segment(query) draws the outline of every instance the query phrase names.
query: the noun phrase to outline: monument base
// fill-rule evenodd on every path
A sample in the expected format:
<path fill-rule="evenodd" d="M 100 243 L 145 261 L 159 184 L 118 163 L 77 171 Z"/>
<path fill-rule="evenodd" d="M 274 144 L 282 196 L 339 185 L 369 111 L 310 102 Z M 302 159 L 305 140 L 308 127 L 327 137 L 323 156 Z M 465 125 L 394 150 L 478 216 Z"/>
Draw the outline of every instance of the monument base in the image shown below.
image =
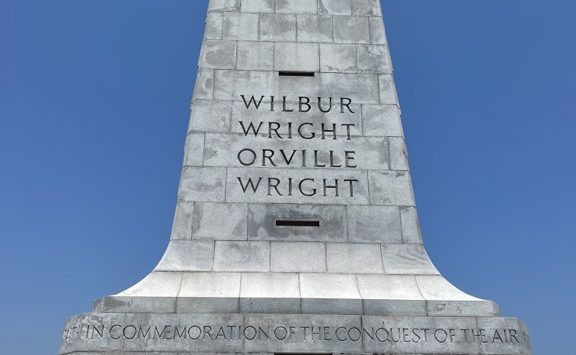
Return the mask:
<path fill-rule="evenodd" d="M 90 313 L 76 316 L 67 322 L 60 354 L 104 354 L 108 355 L 147 354 L 254 353 L 346 353 L 351 354 L 374 353 L 393 355 L 398 354 L 442 354 L 531 355 L 529 335 L 523 323 L 514 318 L 492 317 L 436 317 L 297 314 L 214 314 Z"/>

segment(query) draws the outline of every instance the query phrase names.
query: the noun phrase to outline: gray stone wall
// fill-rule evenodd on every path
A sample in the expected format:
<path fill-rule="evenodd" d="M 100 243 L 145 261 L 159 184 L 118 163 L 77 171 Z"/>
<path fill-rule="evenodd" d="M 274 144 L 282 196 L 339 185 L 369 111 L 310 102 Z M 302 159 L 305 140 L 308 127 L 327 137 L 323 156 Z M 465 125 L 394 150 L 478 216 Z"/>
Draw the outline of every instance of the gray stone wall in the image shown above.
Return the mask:
<path fill-rule="evenodd" d="M 325 272 L 348 273 L 437 274 L 423 248 L 412 189 L 398 103 L 392 76 L 392 67 L 379 2 L 375 0 L 214 1 L 210 3 L 193 101 L 178 203 L 170 248 L 157 270 L 194 271 Z M 311 220 L 319 222 L 319 227 L 279 227 L 274 224 L 278 220 Z M 278 75 L 283 71 L 315 73 L 313 77 Z M 255 191 L 248 179 L 259 186 Z M 303 249 L 306 253 L 293 252 Z"/>

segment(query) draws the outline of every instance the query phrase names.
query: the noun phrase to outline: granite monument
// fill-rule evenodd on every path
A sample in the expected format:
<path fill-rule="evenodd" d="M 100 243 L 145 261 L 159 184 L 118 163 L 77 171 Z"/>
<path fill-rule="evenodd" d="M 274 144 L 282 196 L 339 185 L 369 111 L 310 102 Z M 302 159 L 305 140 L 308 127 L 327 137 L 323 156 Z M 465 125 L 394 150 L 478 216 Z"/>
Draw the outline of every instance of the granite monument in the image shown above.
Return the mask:
<path fill-rule="evenodd" d="M 93 312 L 76 316 L 66 322 L 60 354 L 140 354 L 273 353 L 488 354 L 496 355 L 531 354 L 529 334 L 518 319 L 500 317 L 497 304 L 468 295 L 449 283 L 432 264 L 424 248 L 418 221 L 396 91 L 380 6 L 378 0 L 210 0 L 196 83 L 172 235 L 163 259 L 148 276 L 126 291 L 96 301 Z"/>

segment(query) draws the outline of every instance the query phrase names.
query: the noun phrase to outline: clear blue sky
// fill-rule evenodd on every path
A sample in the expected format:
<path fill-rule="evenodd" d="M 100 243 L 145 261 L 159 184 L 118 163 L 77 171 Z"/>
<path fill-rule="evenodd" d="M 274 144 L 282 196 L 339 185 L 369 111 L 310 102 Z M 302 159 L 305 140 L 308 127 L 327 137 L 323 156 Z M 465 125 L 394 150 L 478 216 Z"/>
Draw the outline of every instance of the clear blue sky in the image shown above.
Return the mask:
<path fill-rule="evenodd" d="M 168 241 L 176 198 L 184 141 L 207 0 L 53 0 L 0 0 L 0 305 L 1 309 L 0 340 L 3 354 L 56 354 L 66 317 L 89 310 L 94 299 L 126 289 L 150 271 L 161 256 Z M 536 355 L 574 355 L 573 318 L 576 314 L 576 6 L 575 0 L 384 0 L 383 5 L 403 113 L 414 183 L 427 248 L 439 270 L 450 280 L 468 293 L 497 301 L 505 315 L 518 316 L 529 325 Z"/>

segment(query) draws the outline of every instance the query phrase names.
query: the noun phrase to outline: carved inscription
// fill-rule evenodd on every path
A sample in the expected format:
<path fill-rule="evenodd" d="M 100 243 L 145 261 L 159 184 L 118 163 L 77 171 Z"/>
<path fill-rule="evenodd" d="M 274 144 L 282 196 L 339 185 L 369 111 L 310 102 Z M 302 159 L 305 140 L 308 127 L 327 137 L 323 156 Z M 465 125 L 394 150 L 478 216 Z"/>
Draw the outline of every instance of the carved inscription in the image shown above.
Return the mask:
<path fill-rule="evenodd" d="M 321 149 L 325 141 L 350 141 L 354 139 L 352 132 L 359 129 L 356 123 L 345 122 L 331 123 L 307 121 L 292 122 L 288 118 L 285 122 L 269 121 L 248 121 L 238 120 L 242 135 L 246 138 L 260 137 L 269 141 L 267 146 L 254 146 L 253 140 L 246 140 L 246 145 L 236 152 L 236 159 L 240 166 L 249 168 L 297 168 L 301 169 L 314 168 L 340 169 L 347 170 L 360 168 L 357 161 L 356 149 L 345 148 L 340 150 L 332 148 L 336 145 L 331 144 L 331 149 Z M 256 195 L 277 198 L 356 198 L 361 181 L 353 175 L 349 177 L 327 177 L 319 179 L 315 176 L 285 176 L 271 176 L 267 174 L 259 174 L 258 170 L 254 169 L 254 173 L 249 176 L 235 176 L 236 182 L 244 195 Z M 302 96 L 295 98 L 255 95 L 240 95 L 243 106 L 248 112 L 267 111 L 271 113 L 280 112 L 286 115 L 294 114 L 303 115 L 310 113 L 326 114 L 336 112 L 346 117 L 346 114 L 354 114 L 352 98 L 313 98 Z M 279 148 L 279 141 L 309 142 L 316 141 L 315 149 L 291 149 Z"/>
<path fill-rule="evenodd" d="M 165 341 L 176 340 L 217 342 L 242 340 L 251 341 L 300 341 L 329 342 L 333 341 L 344 342 L 405 343 L 432 343 L 443 344 L 460 343 L 525 345 L 529 343 L 529 338 L 525 332 L 510 328 L 494 329 L 470 328 L 431 328 L 389 327 L 384 321 L 381 326 L 375 327 L 350 326 L 278 325 L 218 325 L 192 324 L 186 325 L 164 324 L 113 324 L 109 325 L 99 324 L 84 324 L 78 327 L 66 328 L 63 335 L 64 340 L 68 341 L 72 338 L 78 338 L 88 340 L 101 339 L 124 340 L 160 340 Z"/>

